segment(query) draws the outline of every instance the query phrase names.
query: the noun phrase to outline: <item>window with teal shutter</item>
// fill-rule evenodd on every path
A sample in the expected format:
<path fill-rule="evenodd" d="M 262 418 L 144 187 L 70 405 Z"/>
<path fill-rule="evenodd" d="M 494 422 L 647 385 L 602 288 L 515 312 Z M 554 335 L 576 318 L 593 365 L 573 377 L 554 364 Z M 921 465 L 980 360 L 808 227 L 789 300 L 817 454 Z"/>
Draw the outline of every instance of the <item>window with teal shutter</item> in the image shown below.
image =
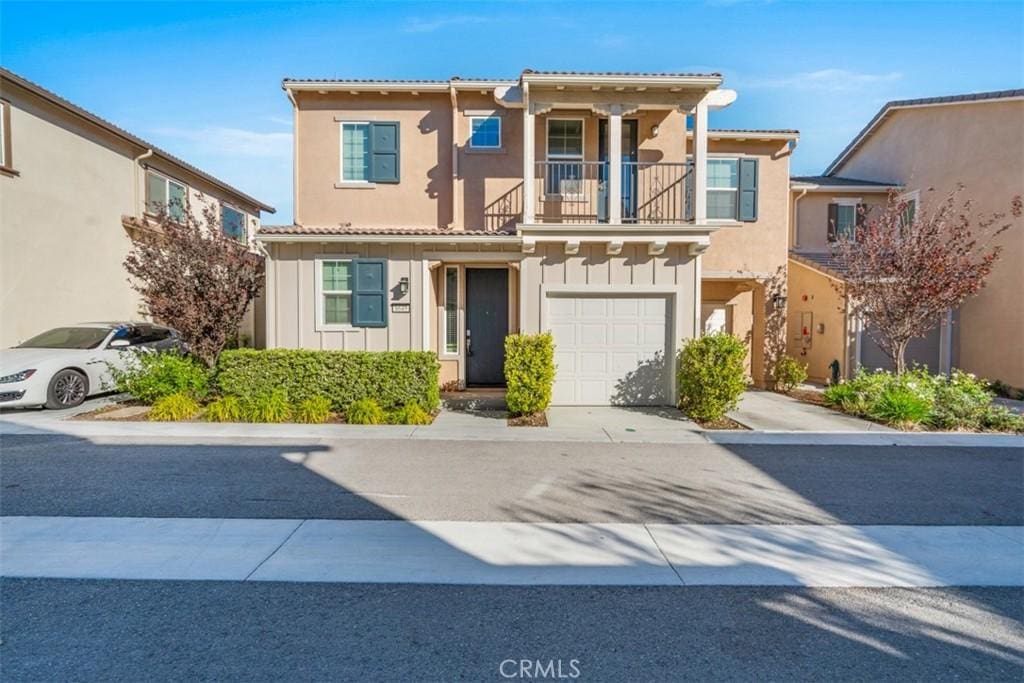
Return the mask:
<path fill-rule="evenodd" d="M 387 327 L 387 261 L 383 259 L 355 259 L 351 261 L 352 269 L 352 325 L 360 327 Z"/>
<path fill-rule="evenodd" d="M 371 153 L 370 158 L 370 181 L 380 183 L 398 183 L 400 176 L 399 153 L 399 124 L 395 122 L 376 122 L 370 124 Z"/>
<path fill-rule="evenodd" d="M 398 183 L 400 178 L 400 155 L 399 122 L 341 122 L 341 182 L 349 182 Z"/>
<path fill-rule="evenodd" d="M 352 323 L 351 265 L 350 261 L 322 261 L 323 323 L 330 325 L 347 325 Z"/>
<path fill-rule="evenodd" d="M 740 158 L 739 164 L 738 217 L 740 221 L 752 222 L 757 220 L 758 210 L 758 160 L 751 158 Z"/>

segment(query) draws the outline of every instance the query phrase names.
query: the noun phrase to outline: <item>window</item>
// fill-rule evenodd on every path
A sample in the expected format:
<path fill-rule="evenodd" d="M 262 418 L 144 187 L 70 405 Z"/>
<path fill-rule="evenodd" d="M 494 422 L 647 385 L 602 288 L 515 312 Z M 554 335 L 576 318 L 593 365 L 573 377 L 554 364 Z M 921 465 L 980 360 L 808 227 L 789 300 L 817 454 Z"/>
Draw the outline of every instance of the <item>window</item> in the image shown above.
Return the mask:
<path fill-rule="evenodd" d="M 157 215 L 164 211 L 174 220 L 179 222 L 184 220 L 184 213 L 186 205 L 186 191 L 184 185 L 152 171 L 147 171 L 146 180 L 146 212 L 151 215 Z"/>
<path fill-rule="evenodd" d="M 848 239 L 853 237 L 856 224 L 857 212 L 857 208 L 856 204 L 838 204 L 836 214 L 836 234 L 841 239 Z"/>
<path fill-rule="evenodd" d="M 908 226 L 913 223 L 916 213 L 916 209 L 919 202 L 920 193 L 918 189 L 901 195 L 896 199 L 899 203 L 906 203 L 902 213 L 903 226 Z"/>
<path fill-rule="evenodd" d="M 489 116 L 485 117 L 471 117 L 471 128 L 470 147 L 476 149 L 496 149 L 501 147 L 501 118 L 498 116 Z"/>
<path fill-rule="evenodd" d="M 737 219 L 737 196 L 739 184 L 738 159 L 722 159 L 714 158 L 707 161 L 707 218 L 712 219 Z"/>
<path fill-rule="evenodd" d="M 856 235 L 856 229 L 864 220 L 865 205 L 861 204 L 860 198 L 834 198 L 828 207 L 828 220 L 827 233 L 829 242 L 841 239 L 853 239 Z"/>
<path fill-rule="evenodd" d="M 326 326 L 337 325 L 352 325 L 352 297 L 351 260 L 322 260 L 318 262 L 320 266 L 321 316 L 322 323 Z"/>
<path fill-rule="evenodd" d="M 444 335 L 445 353 L 458 353 L 458 267 L 445 267 L 445 294 Z"/>
<path fill-rule="evenodd" d="M 221 209 L 221 222 L 224 235 L 237 240 L 244 241 L 247 237 L 245 214 L 223 203 Z"/>
<path fill-rule="evenodd" d="M 346 123 L 341 123 L 342 137 L 342 182 L 368 182 L 370 178 L 370 124 L 362 122 Z"/>
<path fill-rule="evenodd" d="M 560 195 L 564 198 L 583 196 L 583 177 L 584 167 L 582 163 L 583 157 L 583 132 L 584 124 L 582 119 L 547 119 L 547 166 L 545 192 L 549 195 Z"/>

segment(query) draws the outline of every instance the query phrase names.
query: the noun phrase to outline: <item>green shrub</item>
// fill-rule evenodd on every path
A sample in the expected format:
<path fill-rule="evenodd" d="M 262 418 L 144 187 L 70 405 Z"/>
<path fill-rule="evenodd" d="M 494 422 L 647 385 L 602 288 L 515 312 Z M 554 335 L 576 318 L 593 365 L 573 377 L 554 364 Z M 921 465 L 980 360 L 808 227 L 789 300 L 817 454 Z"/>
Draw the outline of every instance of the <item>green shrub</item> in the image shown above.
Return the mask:
<path fill-rule="evenodd" d="M 109 366 L 116 391 L 128 393 L 144 403 L 151 404 L 161 398 L 178 393 L 184 393 L 201 400 L 207 393 L 209 386 L 209 374 L 205 366 L 190 357 L 181 355 L 175 352 L 163 352 L 159 353 L 138 353 L 125 369 Z"/>
<path fill-rule="evenodd" d="M 416 403 L 409 403 L 395 411 L 391 411 L 387 416 L 387 420 L 389 424 L 404 425 L 427 425 L 432 422 L 432 418 L 430 414 L 425 411 Z"/>
<path fill-rule="evenodd" d="M 294 422 L 313 424 L 318 424 L 326 422 L 331 417 L 331 400 L 322 396 L 314 396 L 300 401 L 295 407 L 293 414 Z"/>
<path fill-rule="evenodd" d="M 679 408 L 692 418 L 699 421 L 712 421 L 720 419 L 737 405 L 738 400 L 746 387 L 745 369 L 744 365 L 747 349 L 740 339 L 730 334 L 717 333 L 689 340 L 680 351 L 677 375 L 679 391 Z"/>
<path fill-rule="evenodd" d="M 439 405 L 439 367 L 435 353 L 414 351 L 394 352 L 360 352 L 277 349 L 265 350 L 239 349 L 223 351 L 218 361 L 216 381 L 222 393 L 236 395 L 245 400 L 266 395 L 278 388 L 283 389 L 291 400 L 298 402 L 317 396 L 329 397 L 334 411 L 344 411 L 352 402 L 371 396 L 385 409 L 395 409 L 416 401 L 425 411 L 434 411 Z"/>
<path fill-rule="evenodd" d="M 1004 406 L 994 405 L 988 405 L 980 419 L 980 426 L 987 430 L 994 431 L 1024 433 L 1024 417 L 1011 411 Z"/>
<path fill-rule="evenodd" d="M 150 421 L 180 421 L 192 419 L 200 412 L 200 406 L 194 398 L 186 393 L 175 393 L 156 399 L 147 416 Z"/>
<path fill-rule="evenodd" d="M 292 415 L 292 411 L 287 392 L 282 389 L 275 389 L 267 393 L 243 400 L 243 410 L 246 421 L 256 423 L 280 423 L 289 421 Z"/>
<path fill-rule="evenodd" d="M 520 334 L 507 336 L 505 340 L 505 355 L 504 374 L 506 381 L 506 403 L 509 411 L 513 416 L 530 415 L 544 411 L 550 404 L 555 373 L 553 338 L 549 333 L 531 335 Z"/>
<path fill-rule="evenodd" d="M 983 424 L 983 419 L 992 399 L 992 394 L 986 382 L 978 379 L 973 375 L 955 369 L 949 378 L 940 375 L 933 378 L 934 392 L 932 411 L 928 421 L 932 426 L 942 429 L 979 429 Z"/>
<path fill-rule="evenodd" d="M 869 409 L 869 413 L 872 417 L 888 424 L 904 428 L 919 425 L 927 419 L 931 411 L 931 403 L 923 396 L 909 387 L 895 384 L 885 389 L 876 401 L 872 403 Z"/>
<path fill-rule="evenodd" d="M 799 362 L 795 359 L 789 356 L 784 356 L 776 363 L 775 372 L 776 389 L 784 393 L 789 393 L 798 386 L 807 380 L 807 365 Z"/>
<path fill-rule="evenodd" d="M 204 413 L 204 420 L 211 422 L 242 422 L 245 416 L 244 406 L 237 396 L 228 395 L 217 399 L 208 404 Z"/>
<path fill-rule="evenodd" d="M 355 401 L 349 405 L 345 412 L 346 422 L 351 424 L 376 425 L 385 423 L 386 419 L 385 412 L 375 400 L 371 398 L 365 398 Z"/>
<path fill-rule="evenodd" d="M 852 382 L 841 382 L 843 383 L 828 386 L 824 391 L 824 396 L 828 404 L 838 408 L 845 412 L 856 415 L 865 415 L 869 407 L 863 396 L 855 387 Z"/>

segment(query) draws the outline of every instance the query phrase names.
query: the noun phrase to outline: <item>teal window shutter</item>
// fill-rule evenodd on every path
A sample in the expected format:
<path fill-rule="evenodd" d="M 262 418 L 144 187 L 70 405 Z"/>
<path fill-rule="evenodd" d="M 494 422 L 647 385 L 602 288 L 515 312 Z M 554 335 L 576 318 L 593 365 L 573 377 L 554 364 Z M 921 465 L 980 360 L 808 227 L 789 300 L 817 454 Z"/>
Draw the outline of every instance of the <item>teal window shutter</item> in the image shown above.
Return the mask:
<path fill-rule="evenodd" d="M 398 183 L 400 178 L 399 122 L 375 122 L 370 125 L 370 181 L 380 183 Z"/>
<path fill-rule="evenodd" d="M 738 215 L 739 221 L 752 222 L 757 220 L 758 192 L 758 159 L 740 158 L 739 163 Z"/>
<path fill-rule="evenodd" d="M 355 259 L 351 262 L 353 267 L 352 316 L 352 325 L 359 327 L 387 327 L 387 263 L 385 259 Z"/>

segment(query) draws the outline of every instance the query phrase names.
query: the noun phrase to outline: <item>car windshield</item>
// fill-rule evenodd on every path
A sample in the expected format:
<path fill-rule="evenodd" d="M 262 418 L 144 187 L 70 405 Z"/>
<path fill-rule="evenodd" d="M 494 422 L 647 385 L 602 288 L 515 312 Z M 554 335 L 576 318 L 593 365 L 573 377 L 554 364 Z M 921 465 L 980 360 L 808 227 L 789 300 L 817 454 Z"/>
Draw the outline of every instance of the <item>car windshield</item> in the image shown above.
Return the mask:
<path fill-rule="evenodd" d="M 88 327 L 62 327 L 49 330 L 22 343 L 17 348 L 82 349 L 92 349 L 98 347 L 110 332 L 110 328 Z"/>

